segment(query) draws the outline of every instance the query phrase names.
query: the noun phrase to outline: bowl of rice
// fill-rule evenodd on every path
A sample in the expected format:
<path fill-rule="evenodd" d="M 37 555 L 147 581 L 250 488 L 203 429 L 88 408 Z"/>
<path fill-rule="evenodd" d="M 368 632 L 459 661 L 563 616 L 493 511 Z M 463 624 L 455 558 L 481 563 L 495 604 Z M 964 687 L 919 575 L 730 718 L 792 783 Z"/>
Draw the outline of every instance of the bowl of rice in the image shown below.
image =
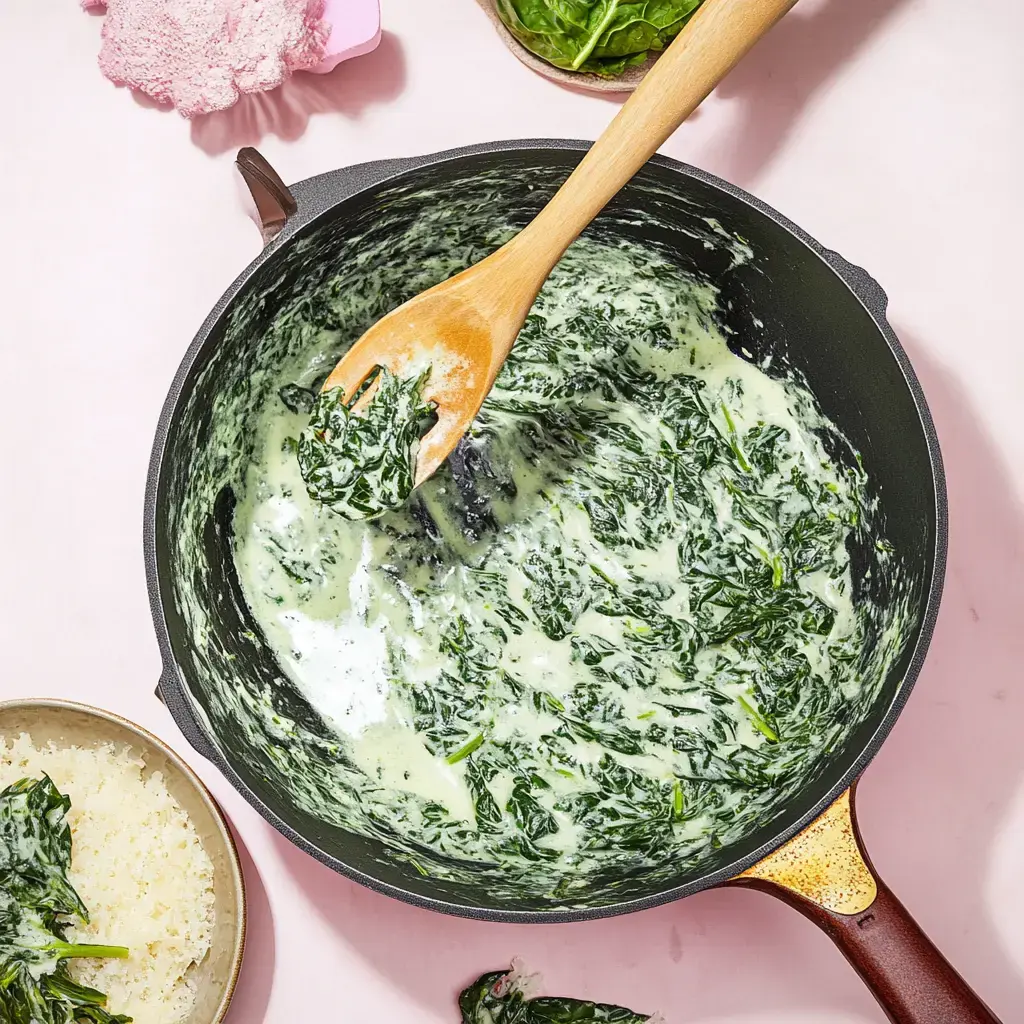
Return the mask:
<path fill-rule="evenodd" d="M 225 1018 L 240 969 L 245 937 L 245 888 L 236 847 L 224 816 L 201 781 L 176 753 L 144 729 L 109 712 L 56 698 L 0 702 L 0 791 L 22 779 L 47 775 L 72 804 L 67 819 L 73 839 L 69 879 L 89 911 L 89 923 L 75 922 L 68 927 L 68 941 L 124 945 L 131 951 L 127 959 L 82 959 L 67 961 L 72 980 L 107 994 L 107 1011 L 130 1016 L 136 1024 L 220 1024 Z"/>

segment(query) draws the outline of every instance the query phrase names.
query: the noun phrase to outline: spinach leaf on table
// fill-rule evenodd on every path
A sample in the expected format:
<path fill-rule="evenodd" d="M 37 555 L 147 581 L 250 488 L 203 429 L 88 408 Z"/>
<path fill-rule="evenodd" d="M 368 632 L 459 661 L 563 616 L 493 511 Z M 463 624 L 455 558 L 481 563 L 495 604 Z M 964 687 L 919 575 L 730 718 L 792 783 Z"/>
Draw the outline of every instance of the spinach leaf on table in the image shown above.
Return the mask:
<path fill-rule="evenodd" d="M 528 50 L 557 67 L 612 77 L 620 75 L 627 66 L 644 62 L 650 52 L 663 50 L 684 26 L 702 0 L 496 0 L 497 13 L 511 32 Z"/>
<path fill-rule="evenodd" d="M 45 774 L 40 780 L 24 779 L 0 792 L 0 1021 L 12 1024 L 72 1024 L 77 1021 L 98 1024 L 129 1024 L 131 1018 L 105 1011 L 106 997 L 100 992 L 77 984 L 67 975 L 66 960 L 73 958 L 126 958 L 130 952 L 122 947 L 69 943 L 63 938 L 66 925 L 60 917 L 75 917 L 87 922 L 87 910 L 66 876 L 71 861 L 71 833 L 65 817 L 71 802 Z"/>
<path fill-rule="evenodd" d="M 463 1024 L 570 1024 L 587 1021 L 615 1024 L 643 1024 L 651 1019 L 649 1015 L 639 1014 L 622 1007 L 562 997 L 528 998 L 514 970 L 486 973 L 461 993 L 459 1001 Z"/>

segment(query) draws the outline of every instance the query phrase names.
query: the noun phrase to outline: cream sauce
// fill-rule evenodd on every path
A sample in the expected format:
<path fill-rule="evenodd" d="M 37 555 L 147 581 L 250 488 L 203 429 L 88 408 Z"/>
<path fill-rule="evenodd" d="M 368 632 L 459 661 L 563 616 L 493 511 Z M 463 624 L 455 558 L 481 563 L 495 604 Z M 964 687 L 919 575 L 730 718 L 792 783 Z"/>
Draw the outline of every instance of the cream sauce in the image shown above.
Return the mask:
<path fill-rule="evenodd" d="M 614 373 L 614 357 L 590 313 L 631 324 L 658 319 L 669 327 L 669 342 L 631 342 L 630 355 L 640 372 L 662 380 L 684 376 L 703 383 L 702 401 L 721 437 L 745 438 L 757 428 L 779 427 L 787 434 L 775 467 L 758 481 L 760 496 L 792 504 L 803 500 L 787 486 L 796 468 L 816 491 L 831 493 L 837 516 L 857 508 L 847 477 L 830 464 L 815 432 L 827 427 L 809 395 L 793 382 L 775 379 L 730 351 L 714 320 L 715 291 L 635 250 L 581 242 L 572 248 L 546 286 L 533 313 L 559 347 L 556 363 L 532 363 L 530 353 L 502 377 L 483 412 L 483 432 L 516 439 L 503 455 L 516 493 L 497 514 L 501 527 L 476 540 L 465 535 L 458 520 L 452 473 L 442 473 L 419 490 L 420 509 L 430 515 L 432 531 L 418 531 L 408 508 L 377 523 L 349 522 L 308 497 L 289 439 L 304 427 L 304 417 L 273 407 L 263 425 L 261 453 L 251 467 L 246 499 L 236 512 L 236 562 L 247 601 L 292 682 L 341 739 L 350 761 L 382 788 L 439 805 L 451 819 L 473 826 L 477 800 L 470 783 L 471 764 L 494 746 L 537 750 L 560 729 L 560 717 L 534 695 L 549 694 L 571 711 L 576 688 L 595 679 L 581 663 L 573 638 L 619 645 L 625 632 L 642 633 L 650 625 L 585 608 L 564 638 L 548 636 L 529 612 L 514 631 L 489 607 L 474 574 L 495 571 L 512 606 L 529 610 L 533 584 L 525 567 L 536 550 L 554 544 L 620 587 L 639 578 L 670 593 L 660 611 L 692 623 L 690 588 L 680 580 L 678 545 L 704 513 L 714 520 L 701 528 L 767 560 L 779 556 L 777 532 L 736 518 L 730 476 L 711 472 L 704 480 L 709 512 L 674 503 L 669 485 L 663 487 L 664 510 L 626 504 L 624 535 L 637 538 L 641 519 L 668 518 L 672 528 L 654 544 L 610 545 L 601 541 L 581 498 L 579 478 L 622 462 L 621 430 L 655 452 L 670 431 L 659 410 L 601 395 L 599 387 L 572 397 L 605 425 L 594 440 L 590 466 L 578 464 L 570 477 L 540 438 L 516 436 L 530 416 L 501 409 L 503 401 L 532 403 L 531 410 L 551 408 L 550 387 L 564 378 Z M 570 751 L 529 762 L 536 801 L 558 824 L 537 845 L 584 861 L 581 830 L 566 809 L 566 795 L 596 791 L 595 774 L 608 757 L 670 793 L 677 780 L 695 774 L 693 757 L 657 735 L 679 724 L 662 688 L 679 683 L 666 659 L 654 659 L 658 680 L 647 688 L 603 680 L 594 714 L 645 732 L 640 752 L 610 752 L 604 742 L 576 737 Z M 770 733 L 758 728 L 750 675 L 758 668 L 736 644 L 702 648 L 693 658 L 685 726 L 695 736 L 711 736 L 725 711 L 726 731 L 715 743 L 721 757 L 772 746 Z M 459 617 L 479 631 L 504 630 L 494 668 L 522 681 L 526 696 L 486 693 L 477 707 L 456 710 L 451 743 L 417 733 L 416 695 L 436 689 L 441 672 L 458 677 L 459 663 L 446 649 L 446 628 Z M 820 685 L 832 686 L 831 649 L 859 631 L 842 530 L 829 567 L 800 576 L 799 587 L 835 614 L 830 630 L 800 638 L 801 649 Z M 723 789 L 718 805 L 673 827 L 679 841 L 711 835 L 720 816 L 744 797 L 742 789 Z M 505 808 L 518 770 L 505 764 L 486 783 L 497 807 Z M 497 856 L 486 834 L 479 832 L 464 852 L 477 856 Z M 450 763 L 459 746 L 481 735 L 482 745 L 465 758 Z M 843 678 L 844 699 L 855 698 L 859 683 Z M 435 564 L 425 564 L 414 544 L 428 544 Z M 469 444 L 485 449 L 489 442 L 472 437 Z M 736 459 L 747 464 L 738 439 Z"/>
<path fill-rule="evenodd" d="M 401 186 L 382 198 L 371 219 L 325 224 L 290 244 L 277 271 L 239 299 L 182 416 L 169 482 L 173 596 L 183 629 L 174 649 L 196 694 L 193 708 L 243 779 L 300 832 L 321 821 L 314 842 L 350 863 L 375 857 L 392 880 L 397 862 L 410 890 L 520 910 L 600 906 L 666 886 L 732 859 L 732 846 L 786 813 L 795 793 L 820 775 L 874 705 L 916 619 L 915 591 L 877 530 L 858 460 L 779 353 L 765 354 L 750 314 L 719 308 L 716 290 L 649 249 L 584 240 L 572 248 L 548 283 L 469 439 L 407 506 L 370 523 L 347 523 L 307 498 L 290 450 L 306 422 L 277 396 L 292 385 L 314 393 L 353 340 L 395 305 L 481 258 L 508 238 L 510 169 L 468 175 L 434 190 Z M 692 205 L 679 230 L 713 252 L 716 266 L 742 268 L 759 256 Z M 639 188 L 653 212 L 678 198 L 648 184 Z M 628 233 L 649 219 L 646 208 L 613 215 Z M 726 337 L 761 352 L 758 367 L 730 352 Z M 233 509 L 233 566 L 224 566 L 225 517 Z M 541 193 L 562 180 L 555 171 L 529 177 Z M 848 546 L 861 558 L 860 580 L 849 569 Z M 716 592 L 716 565 L 731 576 Z"/>

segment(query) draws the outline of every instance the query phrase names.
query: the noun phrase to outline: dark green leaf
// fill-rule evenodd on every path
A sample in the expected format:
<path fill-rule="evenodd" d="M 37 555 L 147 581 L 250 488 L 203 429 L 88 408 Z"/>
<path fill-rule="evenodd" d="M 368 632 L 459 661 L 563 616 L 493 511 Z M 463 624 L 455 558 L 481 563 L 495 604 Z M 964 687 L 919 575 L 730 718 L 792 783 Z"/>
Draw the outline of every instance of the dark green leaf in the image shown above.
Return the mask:
<path fill-rule="evenodd" d="M 106 1012 L 104 994 L 74 983 L 66 974 L 65 960 L 72 958 L 125 958 L 129 951 L 122 947 L 66 943 L 59 915 L 87 920 L 86 909 L 65 875 L 71 860 L 71 834 L 65 818 L 71 803 L 45 775 L 39 780 L 23 779 L 0 793 L 0 1020 L 6 1024 L 69 1024 L 76 1021 L 90 1021 L 94 1024 L 127 1024 L 131 1018 Z"/>
<path fill-rule="evenodd" d="M 299 438 L 297 456 L 304 481 L 311 496 L 347 519 L 372 519 L 401 506 L 413 491 L 417 447 L 433 408 L 419 398 L 429 370 L 416 378 L 400 379 L 382 367 L 376 381 L 376 389 L 364 411 L 356 414 L 344 400 L 340 387 L 318 394 L 309 423 Z"/>
<path fill-rule="evenodd" d="M 555 66 L 570 70 L 590 72 L 606 77 L 618 76 L 629 65 L 642 62 L 650 51 L 661 51 L 679 33 L 702 0 L 496 0 L 497 10 L 502 20 L 516 38 L 529 50 Z"/>
<path fill-rule="evenodd" d="M 291 412 L 299 414 L 307 414 L 311 412 L 315 404 L 317 397 L 316 393 L 293 383 L 281 387 L 278 393 L 282 402 Z"/>
<path fill-rule="evenodd" d="M 571 1024 L 588 1021 L 610 1024 L 642 1024 L 649 1019 L 649 1015 L 635 1013 L 622 1007 L 568 998 L 550 997 L 528 998 L 515 972 L 504 971 L 485 974 L 461 993 L 459 1001 L 463 1024 Z"/>

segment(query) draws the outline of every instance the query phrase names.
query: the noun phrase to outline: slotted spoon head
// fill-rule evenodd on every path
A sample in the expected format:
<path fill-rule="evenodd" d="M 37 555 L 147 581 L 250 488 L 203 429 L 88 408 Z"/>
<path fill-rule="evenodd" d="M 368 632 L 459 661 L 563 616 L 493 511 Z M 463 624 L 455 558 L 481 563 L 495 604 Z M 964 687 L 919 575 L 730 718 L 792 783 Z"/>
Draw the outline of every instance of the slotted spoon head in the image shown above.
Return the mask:
<path fill-rule="evenodd" d="M 526 298 L 492 286 L 492 275 L 508 258 L 501 249 L 484 261 L 409 300 L 374 324 L 338 363 L 323 385 L 324 391 L 340 387 L 348 403 L 369 376 L 383 366 L 400 378 L 416 377 L 430 368 L 420 396 L 435 406 L 437 421 L 422 439 L 417 454 L 415 486 L 419 486 L 437 470 L 475 419 L 512 345 L 535 294 L 535 290 Z M 353 408 L 360 412 L 373 394 L 369 388 Z"/>

